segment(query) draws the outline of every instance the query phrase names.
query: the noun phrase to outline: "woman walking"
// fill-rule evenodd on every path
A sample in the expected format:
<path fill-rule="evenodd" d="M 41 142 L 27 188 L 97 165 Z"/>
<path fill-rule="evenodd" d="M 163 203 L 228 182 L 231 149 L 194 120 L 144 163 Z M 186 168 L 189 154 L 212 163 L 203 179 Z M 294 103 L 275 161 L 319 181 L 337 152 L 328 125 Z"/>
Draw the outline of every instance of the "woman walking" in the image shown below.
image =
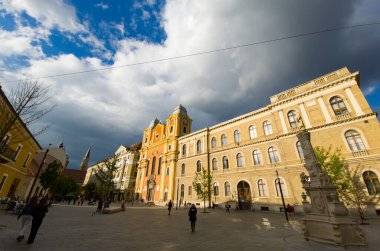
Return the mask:
<path fill-rule="evenodd" d="M 188 215 L 189 216 L 189 220 L 191 223 L 191 229 L 193 233 L 195 230 L 195 223 L 197 219 L 196 217 L 197 211 L 195 204 L 192 204 L 189 210 Z"/>
<path fill-rule="evenodd" d="M 20 220 L 18 219 L 22 218 L 22 221 L 20 231 L 18 236 L 16 240 L 20 242 L 23 238 L 24 240 L 24 234 L 25 230 L 28 226 L 32 220 L 33 218 L 31 214 L 33 209 L 37 204 L 37 197 L 32 197 L 29 203 L 25 205 L 25 206 L 22 211 L 19 215 L 17 219 Z"/>
<path fill-rule="evenodd" d="M 45 216 L 46 212 L 48 212 L 47 204 L 47 200 L 46 198 L 42 198 L 37 206 L 33 207 L 32 211 L 32 215 L 33 217 L 31 230 L 30 234 L 28 238 L 27 244 L 31 244 L 33 243 L 39 228 L 41 226 L 43 219 Z"/>
<path fill-rule="evenodd" d="M 168 213 L 169 211 L 168 215 L 170 216 L 171 210 L 173 205 L 171 199 L 168 204 Z"/>

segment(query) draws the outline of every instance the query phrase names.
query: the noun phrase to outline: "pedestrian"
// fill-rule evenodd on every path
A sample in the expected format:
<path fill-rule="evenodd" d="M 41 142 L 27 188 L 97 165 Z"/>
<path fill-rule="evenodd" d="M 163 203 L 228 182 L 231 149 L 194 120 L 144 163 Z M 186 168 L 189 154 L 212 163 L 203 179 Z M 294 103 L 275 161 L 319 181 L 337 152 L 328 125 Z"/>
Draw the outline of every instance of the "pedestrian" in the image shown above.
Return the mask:
<path fill-rule="evenodd" d="M 195 230 L 195 223 L 197 219 L 196 217 L 197 211 L 195 204 L 192 204 L 189 210 L 188 215 L 189 216 L 189 220 L 191 223 L 191 229 L 193 233 Z"/>
<path fill-rule="evenodd" d="M 18 239 L 16 240 L 20 242 L 23 238 L 24 240 L 24 232 L 32 220 L 33 219 L 32 214 L 32 210 L 37 204 L 37 197 L 32 197 L 29 203 L 25 205 L 25 206 L 22 211 L 19 215 L 17 219 L 18 221 L 21 217 L 22 219 L 21 227 L 19 233 L 19 234 L 17 238 Z"/>
<path fill-rule="evenodd" d="M 73 204 L 75 207 L 76 202 L 78 198 L 79 197 L 74 197 L 73 200 Z"/>
<path fill-rule="evenodd" d="M 41 226 L 43 219 L 48 211 L 47 203 L 47 199 L 46 198 L 42 198 L 39 202 L 37 206 L 33 207 L 32 212 L 33 213 L 31 213 L 33 217 L 30 235 L 29 235 L 28 239 L 27 244 L 31 244 L 33 243 L 39 228 Z"/>
<path fill-rule="evenodd" d="M 97 213 L 102 214 L 103 203 L 103 199 L 101 199 L 103 198 L 99 199 L 96 211 L 95 212 L 93 215 Z"/>
<path fill-rule="evenodd" d="M 235 212 L 238 212 L 239 210 L 239 205 L 240 204 L 236 203 Z"/>
<path fill-rule="evenodd" d="M 173 205 L 171 199 L 168 204 L 168 214 L 170 217 L 171 210 Z"/>
<path fill-rule="evenodd" d="M 185 200 L 184 205 L 184 207 L 187 208 L 187 202 Z"/>
<path fill-rule="evenodd" d="M 230 207 L 231 206 L 227 203 L 225 207 L 226 207 L 226 212 L 229 212 Z"/>

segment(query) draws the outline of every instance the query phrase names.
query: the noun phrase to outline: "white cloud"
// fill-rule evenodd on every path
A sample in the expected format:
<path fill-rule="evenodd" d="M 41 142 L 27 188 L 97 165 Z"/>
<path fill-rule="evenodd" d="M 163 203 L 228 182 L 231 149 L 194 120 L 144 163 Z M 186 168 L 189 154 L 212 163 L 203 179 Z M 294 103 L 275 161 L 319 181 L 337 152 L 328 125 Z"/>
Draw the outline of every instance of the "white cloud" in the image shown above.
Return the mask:
<path fill-rule="evenodd" d="M 78 32 L 82 32 L 86 31 L 83 25 L 77 20 L 76 12 L 74 7 L 66 4 L 61 0 L 31 0 L 27 1 L 21 0 L 13 0 L 11 1 L 4 1 L 2 4 L 6 11 L 21 14 L 19 13 L 26 12 L 30 16 L 34 18 L 45 27 L 50 29 L 57 28 L 62 31 L 66 31 L 75 33 Z"/>
<path fill-rule="evenodd" d="M 33 58 L 40 57 L 44 55 L 40 46 L 33 45 L 32 43 L 37 40 L 43 40 L 48 41 L 49 30 L 38 28 L 34 29 L 27 27 L 20 27 L 19 29 L 14 31 L 10 31 L 0 30 L 0 55 L 8 57 L 16 55 L 16 56 L 20 55 Z"/>
<path fill-rule="evenodd" d="M 102 2 L 95 4 L 95 6 L 104 10 L 109 8 L 109 5 Z"/>
<path fill-rule="evenodd" d="M 371 85 L 369 86 L 363 91 L 364 95 L 369 95 L 376 91 L 376 89 L 379 87 L 375 85 Z"/>

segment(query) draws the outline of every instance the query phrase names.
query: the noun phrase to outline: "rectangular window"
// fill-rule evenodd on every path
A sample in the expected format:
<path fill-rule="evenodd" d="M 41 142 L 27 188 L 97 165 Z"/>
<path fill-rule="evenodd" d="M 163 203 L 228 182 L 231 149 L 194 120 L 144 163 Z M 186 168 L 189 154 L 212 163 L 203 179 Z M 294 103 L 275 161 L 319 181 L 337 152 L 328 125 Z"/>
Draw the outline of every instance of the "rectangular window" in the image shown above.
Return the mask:
<path fill-rule="evenodd" d="M 0 192 L 2 190 L 3 186 L 4 185 L 6 180 L 8 176 L 7 174 L 4 174 L 1 180 L 0 185 Z"/>
<path fill-rule="evenodd" d="M 192 194 L 192 186 L 189 186 L 188 190 L 189 188 L 188 192 L 188 195 L 191 196 Z"/>
<path fill-rule="evenodd" d="M 22 147 L 20 144 L 17 148 L 13 157 L 13 159 L 15 162 L 17 158 L 19 153 L 20 153 Z"/>
<path fill-rule="evenodd" d="M 23 164 L 23 168 L 25 168 L 27 164 L 27 163 L 29 160 L 31 154 L 29 153 L 28 153 L 26 158 Z"/>

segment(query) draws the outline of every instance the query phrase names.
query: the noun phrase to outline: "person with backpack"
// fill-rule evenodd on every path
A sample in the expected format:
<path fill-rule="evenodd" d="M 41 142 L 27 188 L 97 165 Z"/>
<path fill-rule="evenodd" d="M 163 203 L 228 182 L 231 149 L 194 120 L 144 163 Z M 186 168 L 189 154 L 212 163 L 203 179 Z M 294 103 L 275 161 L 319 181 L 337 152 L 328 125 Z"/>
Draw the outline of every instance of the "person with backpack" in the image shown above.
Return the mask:
<path fill-rule="evenodd" d="M 17 220 L 22 219 L 21 227 L 17 239 L 18 242 L 22 241 L 24 238 L 24 234 L 25 230 L 32 221 L 33 217 L 32 216 L 32 211 L 35 206 L 37 206 L 38 199 L 36 198 L 38 197 L 32 197 L 29 203 L 26 204 L 23 209 L 21 213 L 18 215 Z"/>
<path fill-rule="evenodd" d="M 195 204 L 192 204 L 189 210 L 188 215 L 189 216 L 189 220 L 191 223 L 191 229 L 193 233 L 195 230 L 195 223 L 197 219 L 196 214 L 197 214 L 197 210 Z"/>

